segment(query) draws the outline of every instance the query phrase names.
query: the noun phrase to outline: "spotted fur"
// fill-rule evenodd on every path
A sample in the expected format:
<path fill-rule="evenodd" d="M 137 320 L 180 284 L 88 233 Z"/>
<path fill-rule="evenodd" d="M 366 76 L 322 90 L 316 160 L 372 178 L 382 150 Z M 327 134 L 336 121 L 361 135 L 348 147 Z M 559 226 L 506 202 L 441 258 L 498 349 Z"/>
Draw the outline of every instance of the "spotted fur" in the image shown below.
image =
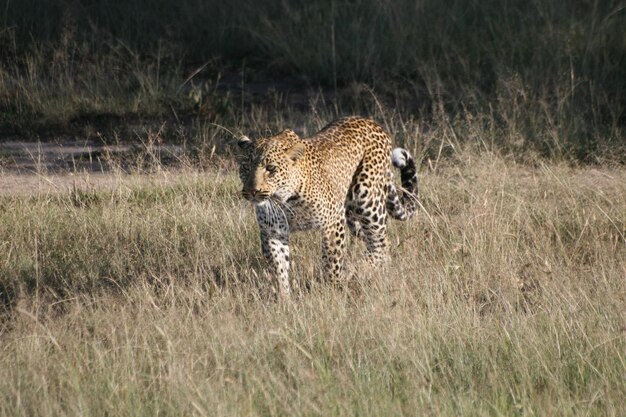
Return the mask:
<path fill-rule="evenodd" d="M 243 184 L 243 196 L 254 204 L 260 231 L 262 251 L 278 284 L 279 293 L 286 296 L 290 293 L 289 272 L 289 232 L 322 228 L 324 272 L 330 279 L 336 280 L 341 276 L 346 243 L 346 224 L 352 233 L 364 241 L 367 248 L 366 258 L 373 264 L 380 264 L 387 257 L 386 214 L 403 221 L 414 215 L 417 205 L 417 178 L 415 162 L 408 150 L 397 148 L 391 153 L 391 139 L 378 124 L 369 119 L 350 117 L 335 121 L 310 138 L 302 139 L 290 129 L 275 136 L 253 141 L 244 137 L 238 142 L 242 151 L 239 157 L 240 177 Z M 403 190 L 399 193 L 392 181 L 391 164 L 400 169 Z"/>

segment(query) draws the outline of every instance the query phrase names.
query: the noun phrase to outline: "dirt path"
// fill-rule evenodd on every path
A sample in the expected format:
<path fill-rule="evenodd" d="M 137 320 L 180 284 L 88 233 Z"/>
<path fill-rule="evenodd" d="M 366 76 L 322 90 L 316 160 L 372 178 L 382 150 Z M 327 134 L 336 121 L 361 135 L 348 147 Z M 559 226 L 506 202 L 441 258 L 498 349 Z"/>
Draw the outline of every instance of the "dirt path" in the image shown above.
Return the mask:
<path fill-rule="evenodd" d="M 90 172 L 43 174 L 5 174 L 0 176 L 0 195 L 28 195 L 62 193 L 78 189 L 83 190 L 106 189 L 113 190 L 135 188 L 145 185 L 166 185 L 175 183 L 183 177 L 186 179 L 204 175 L 201 171 L 193 171 L 182 169 L 169 169 L 150 174 L 126 174 L 119 172 Z"/>
<path fill-rule="evenodd" d="M 26 174 L 85 171 L 90 172 L 103 172 L 111 170 L 111 161 L 137 158 L 153 155 L 160 160 L 162 156 L 175 157 L 181 153 L 182 147 L 175 145 L 156 145 L 148 147 L 135 144 L 105 145 L 92 141 L 67 141 L 60 143 L 51 143 L 16 141 L 0 142 L 0 173 Z"/>
<path fill-rule="evenodd" d="M 146 157 L 146 149 L 139 149 L 135 144 L 107 146 L 90 141 L 55 143 L 23 142 L 14 141 L 0 143 L 0 194 L 22 195 L 26 194 L 64 192 L 74 189 L 115 188 L 136 185 L 149 182 L 168 183 L 180 175 L 181 169 L 169 169 L 166 165 L 158 166 L 163 168 L 154 173 L 145 175 L 139 174 L 127 175 L 121 170 L 115 169 L 112 160 L 120 161 L 129 158 Z M 181 148 L 174 145 L 153 146 L 149 151 L 159 156 L 166 154 L 170 156 L 180 154 Z"/>

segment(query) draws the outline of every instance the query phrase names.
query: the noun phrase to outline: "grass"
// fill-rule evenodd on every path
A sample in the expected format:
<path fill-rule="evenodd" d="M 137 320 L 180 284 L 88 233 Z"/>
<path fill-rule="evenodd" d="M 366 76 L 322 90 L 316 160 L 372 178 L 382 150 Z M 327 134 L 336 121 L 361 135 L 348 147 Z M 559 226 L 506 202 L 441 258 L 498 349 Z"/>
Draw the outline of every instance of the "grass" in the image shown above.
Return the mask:
<path fill-rule="evenodd" d="M 435 128 L 446 127 L 439 122 L 473 119 L 502 130 L 504 143 L 545 156 L 595 162 L 599 159 L 624 160 L 624 102 L 626 58 L 623 35 L 626 12 L 619 2 L 604 0 L 566 2 L 513 0 L 470 2 L 462 0 L 385 2 L 366 0 L 346 2 L 258 1 L 240 0 L 228 2 L 186 0 L 179 2 L 137 0 L 96 4 L 80 0 L 61 2 L 9 1 L 0 13 L 0 132 L 47 136 L 52 132 L 86 124 L 99 126 L 99 116 L 166 119 L 177 124 L 190 115 L 231 126 L 247 119 L 246 98 L 230 97 L 224 90 L 245 96 L 248 83 L 266 84 L 261 95 L 271 104 L 271 85 L 287 82 L 290 95 L 322 91 L 333 99 L 337 114 L 362 113 L 376 106 L 370 91 L 386 106 Z"/>
<path fill-rule="evenodd" d="M 237 197 L 238 181 L 231 170 L 199 172 L 196 168 L 117 177 L 117 186 L 76 188 L 67 192 L 44 191 L 0 197 L 0 277 L 4 306 L 0 333 L 0 415 L 572 415 L 624 415 L 626 333 L 623 312 L 626 307 L 626 172 L 621 168 L 572 168 L 562 164 L 520 165 L 493 152 L 459 148 L 450 158 L 434 161 L 421 177 L 422 207 L 415 221 L 391 224 L 392 264 L 385 273 L 362 269 L 349 290 L 335 289 L 319 280 L 319 236 L 305 233 L 294 238 L 294 275 L 300 289 L 292 303 L 274 303 L 262 273 L 263 266 L 251 208 Z M 353 245 L 349 261 L 355 263 L 363 246 Z"/>
<path fill-rule="evenodd" d="M 122 144 L 125 152 L 97 151 L 51 164 L 34 154 L 34 176 L 15 175 L 15 153 L 0 155 L 0 416 L 63 415 L 308 415 L 501 415 L 626 416 L 626 184 L 624 126 L 625 57 L 623 5 L 610 1 L 350 1 L 144 1 L 104 2 L 7 1 L 0 11 L 0 139 Z M 260 136 L 289 127 L 306 137 L 337 116 L 351 114 L 372 116 L 421 161 L 420 210 L 415 221 L 390 225 L 392 262 L 385 271 L 361 268 L 345 289 L 335 288 L 320 278 L 319 236 L 313 233 L 293 237 L 295 296 L 291 302 L 276 303 L 266 279 L 251 207 L 237 197 L 239 184 L 231 154 L 232 132 Z M 354 241 L 348 259 L 355 266 L 364 247 Z M 103 172 L 79 172 L 94 159 Z M 76 172 L 56 172 L 64 163 Z"/>

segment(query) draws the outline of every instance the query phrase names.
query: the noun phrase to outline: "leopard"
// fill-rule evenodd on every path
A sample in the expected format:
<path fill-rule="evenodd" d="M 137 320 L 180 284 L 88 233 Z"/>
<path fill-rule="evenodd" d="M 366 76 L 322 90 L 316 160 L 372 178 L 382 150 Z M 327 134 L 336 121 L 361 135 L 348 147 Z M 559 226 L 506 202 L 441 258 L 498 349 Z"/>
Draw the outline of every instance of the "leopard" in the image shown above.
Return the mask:
<path fill-rule="evenodd" d="M 238 154 L 239 176 L 243 187 L 240 195 L 253 204 L 259 229 L 262 252 L 268 266 L 268 274 L 273 281 L 272 286 L 280 297 L 288 298 L 292 290 L 289 278 L 290 260 L 289 238 L 291 233 L 321 228 L 323 276 L 333 282 L 341 282 L 346 254 L 346 226 L 355 237 L 363 241 L 366 249 L 364 260 L 375 267 L 388 260 L 387 216 L 402 221 L 412 218 L 417 211 L 418 180 L 415 160 L 409 151 L 403 148 L 392 149 L 392 139 L 381 126 L 369 118 L 351 116 L 335 120 L 310 137 L 302 138 L 291 129 L 287 129 L 278 134 L 253 140 L 244 135 L 238 139 Z M 401 188 L 395 187 L 391 165 L 400 170 Z"/>

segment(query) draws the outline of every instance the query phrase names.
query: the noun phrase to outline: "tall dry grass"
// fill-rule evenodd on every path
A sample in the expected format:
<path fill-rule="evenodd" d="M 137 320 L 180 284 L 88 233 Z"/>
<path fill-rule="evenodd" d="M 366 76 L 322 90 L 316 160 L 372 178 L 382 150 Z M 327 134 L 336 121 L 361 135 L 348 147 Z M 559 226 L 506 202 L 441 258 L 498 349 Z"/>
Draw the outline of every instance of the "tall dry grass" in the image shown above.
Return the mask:
<path fill-rule="evenodd" d="M 549 157 L 563 157 L 593 162 L 599 157 L 624 160 L 624 102 L 626 57 L 623 36 L 626 12 L 622 4 L 611 0 L 541 1 L 514 0 L 470 2 L 462 0 L 339 1 L 196 1 L 142 0 L 96 3 L 81 0 L 44 2 L 26 0 L 7 3 L 0 13 L 0 130 L 31 134 L 51 126 L 95 122 L 99 114 L 166 118 L 179 122 L 179 115 L 203 113 L 214 122 L 231 124 L 245 119 L 247 109 L 215 89 L 215 83 L 223 74 L 230 75 L 229 89 L 236 91 L 257 80 L 281 84 L 284 80 L 301 93 L 321 87 L 335 96 L 338 113 L 361 112 L 373 103 L 369 90 L 403 115 L 438 124 L 441 112 L 453 120 L 471 117 L 503 131 L 502 142 Z"/>
<path fill-rule="evenodd" d="M 624 7 L 611 1 L 401 1 L 303 2 L 213 1 L 37 2 L 8 2 L 0 11 L 0 134 L 28 136 L 71 131 L 76 124 L 87 124 L 82 133 L 105 142 L 140 140 L 148 150 L 101 162 L 107 186 L 102 188 L 77 173 L 64 179 L 72 187 L 47 187 L 58 179 L 39 167 L 37 189 L 6 194 L 2 181 L 19 181 L 0 172 L 0 415 L 593 415 L 623 416 L 626 396 L 626 170 L 618 164 L 578 166 L 571 160 L 599 163 L 624 161 Z M 421 160 L 420 210 L 416 220 L 390 226 L 392 265 L 380 271 L 362 269 L 344 289 L 331 287 L 319 275 L 319 237 L 315 233 L 293 236 L 293 276 L 299 287 L 291 303 L 275 303 L 264 273 L 252 209 L 240 200 L 226 130 L 259 135 L 289 127 L 307 136 L 338 115 L 370 114 Z M 269 93 L 256 103 L 246 83 L 287 77 L 295 91 Z M 176 140 L 184 145 L 176 170 L 160 165 L 157 145 Z M 220 89 L 221 73 L 239 76 L 237 88 Z M 348 261 L 356 266 L 363 246 L 353 242 Z M 103 131 L 99 118 L 112 120 L 112 133 Z M 126 116 L 139 126 L 119 126 Z M 290 107 L 291 94 L 305 103 Z"/>
<path fill-rule="evenodd" d="M 432 161 L 421 177 L 422 207 L 415 221 L 391 224 L 392 263 L 386 271 L 361 270 L 348 289 L 336 289 L 319 280 L 319 235 L 297 235 L 293 242 L 294 276 L 301 288 L 290 303 L 274 303 L 262 274 L 263 265 L 251 208 L 237 198 L 238 183 L 232 171 L 158 171 L 147 177 L 121 175 L 113 188 L 78 187 L 71 191 L 0 196 L 0 282 L 4 308 L 0 330 L 0 415 L 546 415 L 624 415 L 625 409 L 626 293 L 626 172 L 620 168 L 572 168 L 562 164 L 520 165 L 493 152 L 457 149 L 451 157 Z M 353 244 L 349 262 L 356 264 L 363 246 Z"/>

